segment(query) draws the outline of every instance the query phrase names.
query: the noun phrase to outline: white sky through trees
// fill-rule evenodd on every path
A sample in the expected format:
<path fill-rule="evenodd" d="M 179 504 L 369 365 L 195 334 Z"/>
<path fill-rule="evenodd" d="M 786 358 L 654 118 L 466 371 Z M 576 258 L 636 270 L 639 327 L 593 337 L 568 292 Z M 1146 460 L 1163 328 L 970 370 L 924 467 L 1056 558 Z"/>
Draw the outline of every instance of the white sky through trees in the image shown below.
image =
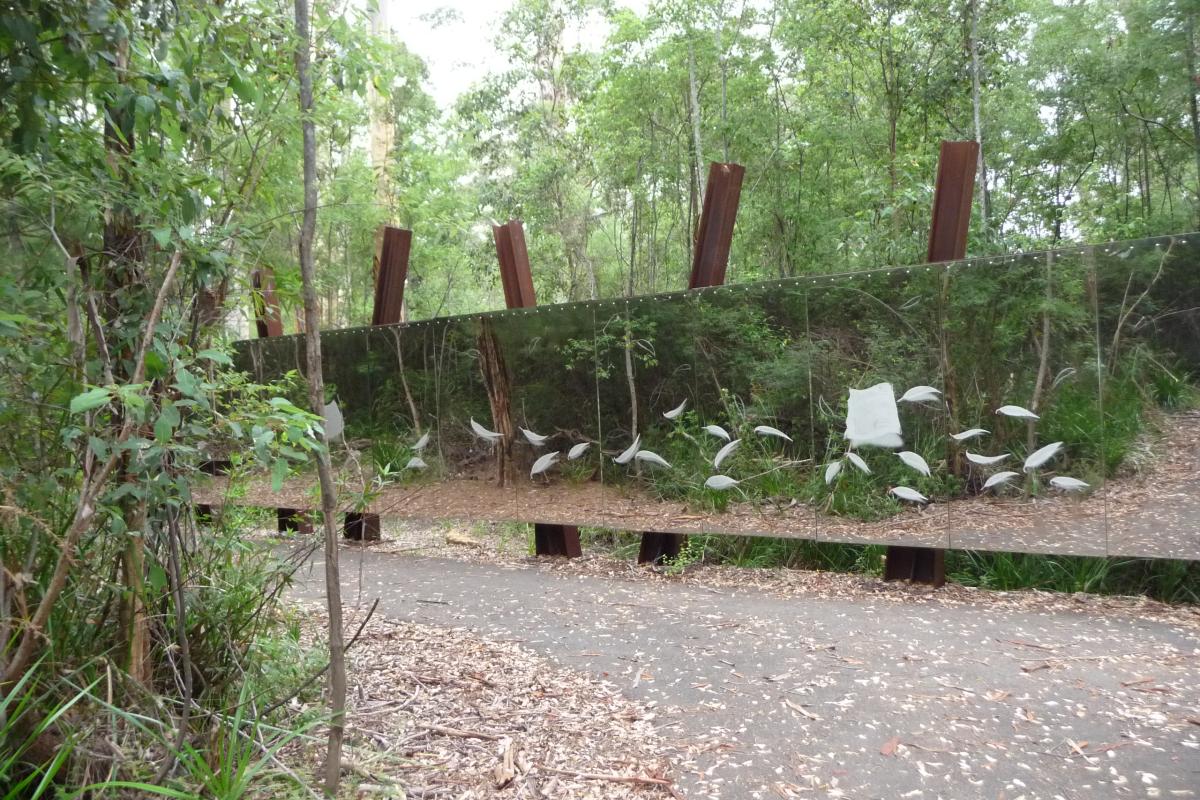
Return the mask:
<path fill-rule="evenodd" d="M 379 0 L 386 22 L 396 38 L 426 62 L 430 75 L 425 87 L 442 110 L 449 109 L 459 95 L 490 73 L 505 69 L 505 59 L 496 49 L 493 42 L 503 15 L 517 0 Z M 597 15 L 596 26 L 578 32 L 570 31 L 568 35 L 577 35 L 589 46 L 601 46 L 608 28 Z M 626 0 L 622 5 L 643 13 L 648 5 L 648 0 Z"/>

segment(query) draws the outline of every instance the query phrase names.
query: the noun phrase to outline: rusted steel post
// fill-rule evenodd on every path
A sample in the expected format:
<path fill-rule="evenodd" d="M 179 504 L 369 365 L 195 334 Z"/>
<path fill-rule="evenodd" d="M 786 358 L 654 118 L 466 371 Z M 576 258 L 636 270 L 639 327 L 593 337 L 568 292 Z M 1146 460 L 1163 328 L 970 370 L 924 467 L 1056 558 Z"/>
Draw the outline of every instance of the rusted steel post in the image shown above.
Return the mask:
<path fill-rule="evenodd" d="M 382 226 L 376 238 L 377 248 L 374 265 L 375 290 L 373 302 L 372 325 L 389 325 L 401 322 L 403 317 L 405 284 L 408 270 L 413 231 L 389 226 Z M 382 528 L 380 515 L 366 512 L 347 512 L 344 517 L 343 534 L 346 539 L 376 541 L 381 538 Z"/>
<path fill-rule="evenodd" d="M 260 339 L 284 335 L 280 305 L 275 290 L 273 276 L 270 270 L 254 270 L 251 274 L 256 331 Z M 307 515 L 293 508 L 277 508 L 277 531 L 282 532 L 312 533 L 312 525 Z"/>
<path fill-rule="evenodd" d="M 927 262 L 951 261 L 964 258 L 966 253 L 979 146 L 975 141 L 942 141 L 934 194 L 931 228 L 927 253 Z M 945 584 L 945 549 L 889 545 L 886 552 L 884 580 L 907 580 L 937 586 Z"/>
<path fill-rule="evenodd" d="M 532 281 L 532 276 L 522 223 L 518 220 L 511 220 L 502 225 L 493 226 L 493 234 L 507 308 L 528 308 L 536 305 L 536 298 Z M 535 554 L 577 557 L 582 554 L 578 527 L 554 524 L 535 523 Z"/>
<path fill-rule="evenodd" d="M 734 227 L 745 169 L 737 164 L 711 163 L 708 176 L 701 215 L 694 238 L 693 259 L 689 288 L 695 288 L 724 285 Z"/>
<path fill-rule="evenodd" d="M 408 269 L 412 238 L 412 231 L 388 226 L 382 228 L 376 274 L 374 303 L 372 325 L 386 325 L 402 322 L 404 289 Z"/>
<path fill-rule="evenodd" d="M 251 275 L 256 329 L 259 338 L 263 338 L 283 335 L 283 328 L 279 302 L 275 292 L 275 287 L 272 273 L 268 270 L 254 270 Z"/>
<path fill-rule="evenodd" d="M 689 289 L 724 285 L 745 168 L 738 164 L 712 162 L 710 166 L 702 212 L 695 234 L 693 260 L 689 283 Z M 643 532 L 637 563 L 653 563 L 678 556 L 686 539 L 685 535 L 649 531 Z"/>

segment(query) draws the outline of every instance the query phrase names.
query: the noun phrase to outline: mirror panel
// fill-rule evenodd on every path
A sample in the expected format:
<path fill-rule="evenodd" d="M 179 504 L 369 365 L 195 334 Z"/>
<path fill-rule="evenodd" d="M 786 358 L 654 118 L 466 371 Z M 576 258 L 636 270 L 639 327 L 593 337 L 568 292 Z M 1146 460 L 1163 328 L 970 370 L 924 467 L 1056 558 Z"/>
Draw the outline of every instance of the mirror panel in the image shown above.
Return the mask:
<path fill-rule="evenodd" d="M 1200 454 L 1200 237 L 1183 235 L 1098 246 L 538 308 L 323 333 L 325 379 L 345 418 L 345 442 L 334 447 L 345 491 L 377 512 L 421 519 L 462 519 L 588 525 L 622 530 L 801 538 L 843 542 L 1065 554 L 1199 558 Z M 287 336 L 237 343 L 237 363 L 262 382 L 304 369 L 303 338 Z"/>

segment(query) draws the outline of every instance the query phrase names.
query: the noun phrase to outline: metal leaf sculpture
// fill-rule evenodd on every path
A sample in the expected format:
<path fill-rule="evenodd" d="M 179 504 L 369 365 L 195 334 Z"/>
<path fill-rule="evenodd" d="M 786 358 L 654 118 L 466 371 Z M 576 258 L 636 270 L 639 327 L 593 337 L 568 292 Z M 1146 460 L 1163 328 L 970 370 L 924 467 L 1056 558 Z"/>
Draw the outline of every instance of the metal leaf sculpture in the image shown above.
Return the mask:
<path fill-rule="evenodd" d="M 991 433 L 988 430 L 980 428 L 972 428 L 956 434 L 951 434 L 951 438 L 958 442 L 963 442 Z"/>
<path fill-rule="evenodd" d="M 921 385 L 908 389 L 898 400 L 898 402 L 916 403 L 934 401 L 938 401 L 941 394 L 940 390 L 930 386 Z"/>
<path fill-rule="evenodd" d="M 846 457 L 857 469 L 866 474 L 872 474 L 871 470 L 865 461 L 857 454 L 852 452 L 848 452 Z"/>
<path fill-rule="evenodd" d="M 484 427 L 471 418 L 470 421 L 470 427 L 475 436 L 493 443 L 498 441 L 503 438 L 503 434 L 490 430 Z"/>
<path fill-rule="evenodd" d="M 1050 485 L 1055 488 L 1064 491 L 1072 492 L 1077 491 L 1082 491 L 1089 488 L 1089 484 L 1081 480 L 1072 477 L 1062 476 L 1058 476 L 1053 478 L 1049 481 Z"/>
<path fill-rule="evenodd" d="M 1023 469 L 1026 473 L 1040 467 L 1055 457 L 1062 448 L 1064 442 L 1058 441 L 1040 448 L 1031 454 L 1024 462 Z"/>
<path fill-rule="evenodd" d="M 344 432 L 344 418 L 336 400 L 325 405 L 323 411 L 325 441 L 332 441 L 342 436 Z"/>
<path fill-rule="evenodd" d="M 928 499 L 923 495 L 914 489 L 904 486 L 896 486 L 891 488 L 890 493 L 899 498 L 906 501 L 924 504 L 928 503 Z"/>
<path fill-rule="evenodd" d="M 668 411 L 663 413 L 663 417 L 669 420 L 674 420 L 680 416 L 686 408 L 687 404 L 687 400 L 686 399 L 676 407 Z"/>
<path fill-rule="evenodd" d="M 901 451 L 896 454 L 903 463 L 925 476 L 930 476 L 930 469 L 924 458 L 918 454 L 910 451 Z"/>
<path fill-rule="evenodd" d="M 1012 471 L 1002 471 L 990 476 L 985 482 L 983 486 L 984 490 L 1005 484 L 1020 474 Z"/>
<path fill-rule="evenodd" d="M 996 410 L 997 414 L 1019 419 L 1034 420 L 1039 420 L 1040 418 L 1037 414 L 1022 407 L 1014 405 L 1005 405 Z"/>
<path fill-rule="evenodd" d="M 419 456 L 414 456 L 409 459 L 404 468 L 405 469 L 422 470 L 426 469 L 428 465 Z"/>
<path fill-rule="evenodd" d="M 530 473 L 531 478 L 545 472 L 556 462 L 560 455 L 558 451 L 552 451 L 541 456 L 533 463 Z"/>
<path fill-rule="evenodd" d="M 614 458 L 614 462 L 622 466 L 630 462 L 638 451 L 640 444 L 640 433 L 634 440 L 630 447 Z"/>
<path fill-rule="evenodd" d="M 1077 374 L 1077 370 L 1073 367 L 1066 367 L 1057 374 L 1053 380 L 1051 387 L 1051 389 L 1056 389 L 1063 382 Z"/>
<path fill-rule="evenodd" d="M 967 459 L 970 463 L 982 466 L 988 466 L 997 464 L 1009 458 L 1010 454 L 1007 453 L 995 456 L 987 456 L 973 453 L 969 451 L 965 454 Z"/>
<path fill-rule="evenodd" d="M 715 469 L 719 469 L 723 461 L 730 455 L 737 450 L 741 443 L 741 439 L 735 439 L 722 447 L 717 453 L 713 461 L 713 465 Z"/>
<path fill-rule="evenodd" d="M 670 468 L 671 465 L 659 455 L 651 451 L 645 450 L 638 450 L 634 457 L 636 460 L 659 466 L 665 468 Z"/>
<path fill-rule="evenodd" d="M 704 431 L 727 442 L 731 439 L 730 434 L 725 429 L 718 425 L 711 424 L 704 427 Z"/>
<path fill-rule="evenodd" d="M 769 436 L 779 438 L 792 443 L 792 438 L 777 428 L 765 425 L 759 425 L 754 428 L 754 432 L 763 436 Z"/>
<path fill-rule="evenodd" d="M 567 455 L 568 460 L 575 460 L 582 456 L 591 446 L 591 442 L 582 442 L 571 447 Z"/>
<path fill-rule="evenodd" d="M 718 491 L 725 491 L 737 486 L 739 481 L 725 475 L 718 474 L 710 477 L 706 480 L 704 487 Z"/>
<path fill-rule="evenodd" d="M 838 460 L 830 463 L 826 468 L 824 476 L 826 485 L 829 485 L 835 480 L 842 470 L 843 464 L 842 460 Z"/>
<path fill-rule="evenodd" d="M 535 447 L 543 446 L 550 437 L 546 435 L 541 435 L 520 426 L 520 431 L 528 442 Z"/>
<path fill-rule="evenodd" d="M 852 448 L 879 447 L 894 449 L 903 446 L 902 430 L 893 389 L 890 383 L 884 382 L 863 390 L 850 389 L 847 403 L 846 426 L 844 437 Z"/>
<path fill-rule="evenodd" d="M 422 435 L 412 447 L 413 452 L 422 452 L 430 442 L 430 434 L 427 432 Z"/>

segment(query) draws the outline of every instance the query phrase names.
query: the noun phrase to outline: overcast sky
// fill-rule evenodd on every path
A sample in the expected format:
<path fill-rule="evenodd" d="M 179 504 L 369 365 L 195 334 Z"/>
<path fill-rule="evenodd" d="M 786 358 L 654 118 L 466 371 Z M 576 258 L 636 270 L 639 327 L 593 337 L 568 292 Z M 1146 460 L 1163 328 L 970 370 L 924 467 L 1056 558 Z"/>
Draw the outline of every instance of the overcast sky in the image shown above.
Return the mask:
<path fill-rule="evenodd" d="M 501 70 L 506 66 L 491 43 L 501 18 L 515 0 L 380 0 L 386 23 L 393 31 L 395 36 L 426 61 L 430 72 L 427 88 L 441 108 L 448 108 L 460 94 L 489 72 Z M 586 31 L 583 38 L 598 46 L 603 41 L 604 29 Z M 649 0 L 625 0 L 622 5 L 644 11 Z M 434 17 L 448 21 L 436 25 Z"/>

